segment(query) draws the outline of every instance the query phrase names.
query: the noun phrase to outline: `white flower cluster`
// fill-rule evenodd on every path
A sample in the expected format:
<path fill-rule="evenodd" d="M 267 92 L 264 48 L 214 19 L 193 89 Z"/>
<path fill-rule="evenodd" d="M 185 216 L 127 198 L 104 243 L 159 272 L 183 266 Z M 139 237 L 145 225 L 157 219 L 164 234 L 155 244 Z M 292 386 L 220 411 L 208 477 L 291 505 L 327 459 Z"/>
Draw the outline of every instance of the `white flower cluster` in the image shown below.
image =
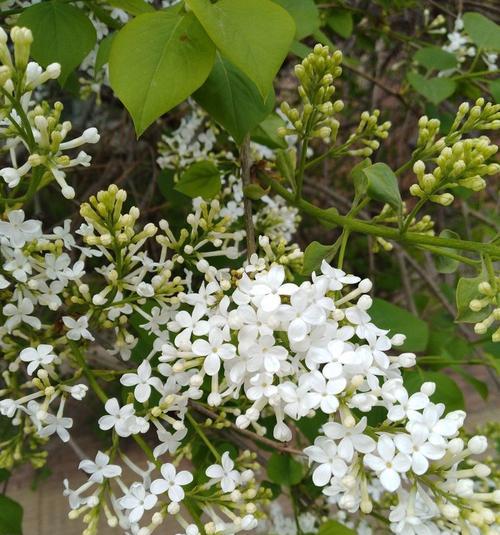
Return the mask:
<path fill-rule="evenodd" d="M 206 467 L 204 482 L 195 482 L 192 473 L 186 470 L 178 470 L 173 463 L 149 463 L 144 471 L 123 453 L 121 458 L 131 473 L 140 478 L 127 485 L 122 478 L 122 466 L 111 463 L 111 456 L 115 456 L 113 449 L 109 454 L 98 451 L 95 461 L 83 460 L 78 467 L 89 475 L 88 481 L 76 489 L 70 489 L 68 480 L 64 481 L 64 495 L 68 497 L 71 510 L 70 517 L 77 518 L 83 514 L 88 527 L 84 533 L 95 533 L 100 510 L 104 510 L 108 525 L 119 526 L 129 535 L 149 535 L 164 523 L 166 517 L 174 518 L 181 530 L 177 535 L 194 535 L 223 533 L 229 535 L 253 530 L 257 525 L 255 499 L 257 495 L 254 472 L 249 467 L 240 472 L 226 450 L 219 459 L 219 463 Z M 203 509 L 208 518 L 194 523 L 186 518 L 182 505 L 190 509 L 190 504 L 207 504 Z M 239 461 L 248 465 L 249 452 L 245 452 Z M 174 455 L 180 443 L 173 441 L 170 453 Z M 106 501 L 102 498 L 103 488 L 107 488 Z"/>
<path fill-rule="evenodd" d="M 66 169 L 80 165 L 90 166 L 91 157 L 82 150 L 73 159 L 64 153 L 88 143 L 97 143 L 99 139 L 97 129 L 92 127 L 85 130 L 81 136 L 68 140 L 68 135 L 72 127 L 69 121 L 61 121 L 62 103 L 56 102 L 52 108 L 46 103 L 38 104 L 31 99 L 33 90 L 49 80 L 58 78 L 60 74 L 60 65 L 56 63 L 49 64 L 45 70 L 35 62 L 29 61 L 30 47 L 33 39 L 31 31 L 26 28 L 13 27 L 10 34 L 14 49 L 14 58 L 11 54 L 7 42 L 7 34 L 0 27 L 0 86 L 2 90 L 0 97 L 0 139 L 2 143 L 2 150 L 8 153 L 11 161 L 11 166 L 0 169 L 0 176 L 9 189 L 17 192 L 20 186 L 25 187 L 25 196 L 34 193 L 37 187 L 54 179 L 60 187 L 64 198 L 74 198 L 75 190 L 66 183 Z M 24 162 L 19 161 L 22 155 Z"/>

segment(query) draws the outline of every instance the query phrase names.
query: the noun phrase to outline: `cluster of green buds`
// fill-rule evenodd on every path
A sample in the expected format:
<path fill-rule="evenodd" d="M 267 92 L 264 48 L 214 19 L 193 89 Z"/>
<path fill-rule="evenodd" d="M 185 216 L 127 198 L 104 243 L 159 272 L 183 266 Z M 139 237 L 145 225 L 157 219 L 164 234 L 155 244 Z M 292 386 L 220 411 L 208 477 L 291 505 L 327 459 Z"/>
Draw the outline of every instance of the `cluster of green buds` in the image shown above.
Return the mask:
<path fill-rule="evenodd" d="M 473 299 L 469 304 L 469 308 L 474 312 L 480 312 L 484 311 L 486 317 L 474 325 L 474 330 L 477 334 L 482 335 L 486 333 L 495 323 L 500 321 L 500 276 L 494 276 L 488 281 L 483 281 L 479 283 L 477 289 L 481 297 Z M 495 342 L 500 342 L 500 326 L 493 332 L 492 339 Z"/>
<path fill-rule="evenodd" d="M 426 116 L 422 116 L 418 123 L 419 130 L 418 133 L 417 145 L 414 154 L 414 159 L 427 160 L 436 156 L 446 147 L 450 147 L 455 143 L 461 140 L 464 135 L 475 130 L 490 131 L 500 129 L 500 104 L 493 104 L 490 102 L 485 102 L 484 98 L 478 98 L 473 106 L 466 102 L 462 103 L 459 107 L 453 122 L 447 135 L 445 136 L 440 136 L 440 128 L 441 124 L 439 120 L 434 118 L 430 119 Z"/>
<path fill-rule="evenodd" d="M 259 246 L 262 250 L 264 254 L 263 256 L 269 264 L 279 264 L 284 266 L 286 276 L 288 280 L 293 280 L 297 273 L 302 273 L 304 253 L 296 243 L 291 244 L 282 238 L 278 240 L 270 240 L 267 235 L 260 235 L 258 241 Z"/>
<path fill-rule="evenodd" d="M 345 107 L 341 100 L 331 101 L 336 89 L 333 84 L 335 79 L 339 78 L 342 72 L 341 64 L 342 60 L 342 53 L 338 50 L 331 54 L 327 46 L 317 44 L 312 52 L 299 64 L 295 68 L 295 73 L 300 83 L 298 91 L 302 104 L 302 110 L 292 107 L 286 102 L 281 103 L 281 110 L 291 123 L 290 127 L 282 127 L 277 131 L 280 136 L 298 135 L 303 139 L 319 138 L 332 141 L 336 139 L 340 123 L 334 118 L 334 114 L 339 112 Z"/>
<path fill-rule="evenodd" d="M 122 213 L 124 203 L 127 197 L 126 191 L 120 189 L 112 183 L 107 190 L 99 191 L 96 196 L 91 196 L 88 203 L 82 203 L 80 210 L 80 214 L 93 229 L 96 233 L 89 234 L 84 236 L 84 242 L 91 246 L 100 245 L 107 249 L 111 249 L 137 243 L 156 234 L 158 228 L 152 223 L 147 224 L 142 231 L 136 232 L 135 225 L 139 215 L 139 209 L 133 205 L 127 213 Z"/>
<path fill-rule="evenodd" d="M 380 110 L 376 109 L 371 112 L 366 111 L 362 112 L 358 126 L 346 141 L 345 146 L 348 147 L 347 154 L 354 156 L 367 157 L 371 156 L 375 150 L 379 149 L 380 143 L 377 139 L 387 139 L 391 125 L 390 120 L 379 124 Z"/>
<path fill-rule="evenodd" d="M 500 165 L 496 163 L 489 163 L 490 158 L 498 151 L 498 147 L 492 143 L 487 136 L 476 137 L 455 142 L 451 147 L 447 146 L 442 149 L 439 155 L 435 160 L 436 166 L 431 172 L 426 172 L 426 164 L 421 160 L 417 160 L 413 166 L 413 170 L 417 176 L 418 184 L 413 184 L 410 188 L 410 194 L 446 206 L 453 202 L 454 197 L 451 193 L 443 191 L 450 188 L 461 187 L 475 191 L 480 191 L 486 187 L 485 176 L 497 174 L 500 170 Z"/>

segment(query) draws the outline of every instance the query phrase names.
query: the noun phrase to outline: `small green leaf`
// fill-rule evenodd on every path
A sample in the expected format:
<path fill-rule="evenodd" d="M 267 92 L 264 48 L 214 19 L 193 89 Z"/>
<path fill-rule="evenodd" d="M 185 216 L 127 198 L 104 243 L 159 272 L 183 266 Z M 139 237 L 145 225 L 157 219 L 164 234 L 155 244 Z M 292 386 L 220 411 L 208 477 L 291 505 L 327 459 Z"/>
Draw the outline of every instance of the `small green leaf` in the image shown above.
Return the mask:
<path fill-rule="evenodd" d="M 457 260 L 453 259 L 446 256 L 441 256 L 436 252 L 436 267 L 438 272 L 443 273 L 451 273 L 455 272 L 458 268 L 461 263 Z M 446 229 L 440 233 L 439 237 L 447 238 L 460 239 L 460 236 L 456 232 Z M 448 248 L 442 248 L 444 252 L 453 253 L 459 252 L 454 249 Z"/>
<path fill-rule="evenodd" d="M 453 379 L 447 375 L 441 372 L 427 371 L 420 370 L 405 373 L 405 378 L 404 383 L 409 393 L 414 393 L 418 391 L 423 383 L 430 381 L 435 382 L 437 386 L 436 390 L 431 399 L 435 402 L 444 403 L 446 412 L 457 410 L 463 410 L 465 405 L 463 393 L 459 387 Z"/>
<path fill-rule="evenodd" d="M 398 350 L 405 351 L 420 352 L 426 349 L 429 337 L 429 328 L 426 322 L 415 316 L 406 310 L 387 301 L 377 298 L 375 298 L 369 312 L 373 322 L 376 326 L 390 331 L 389 335 L 391 336 L 397 333 L 405 334 L 406 339 L 403 345 L 398 347 Z"/>
<path fill-rule="evenodd" d="M 490 312 L 489 307 L 486 307 L 479 311 L 475 312 L 470 309 L 470 302 L 474 299 L 481 299 L 484 297 L 479 291 L 478 287 L 481 282 L 488 281 L 488 274 L 485 266 L 484 265 L 481 272 L 478 276 L 470 278 L 460 278 L 457 285 L 456 292 L 457 316 L 456 321 L 460 323 L 476 323 L 481 321 L 487 317 Z"/>
<path fill-rule="evenodd" d="M 108 0 L 108 3 L 112 6 L 120 9 L 135 16 L 146 13 L 155 11 L 154 7 L 146 1 L 142 0 Z"/>
<path fill-rule="evenodd" d="M 349 38 L 352 34 L 353 30 L 353 19 L 352 14 L 350 11 L 337 8 L 334 8 L 333 13 L 328 17 L 327 22 L 328 26 L 335 32 L 343 38 L 345 39 Z"/>
<path fill-rule="evenodd" d="M 426 46 L 417 51 L 414 56 L 414 60 L 431 71 L 432 69 L 439 70 L 444 70 L 456 68 L 458 62 L 457 57 L 453 54 L 444 50 L 437 46 Z"/>
<path fill-rule="evenodd" d="M 477 46 L 483 49 L 500 51 L 500 26 L 491 20 L 479 13 L 470 12 L 464 14 L 463 19 L 465 32 L 466 31 Z"/>
<path fill-rule="evenodd" d="M 366 158 L 354 166 L 351 171 L 349 176 L 352 179 L 356 194 L 360 198 L 366 194 L 368 185 L 368 179 L 363 170 L 367 168 L 372 165 L 371 159 Z"/>
<path fill-rule="evenodd" d="M 83 11 L 73 5 L 55 0 L 33 4 L 24 11 L 18 19 L 17 24 L 31 29 L 34 39 L 31 49 L 31 54 L 36 61 L 44 66 L 54 62 L 60 63 L 61 67 L 60 81 L 63 85 L 68 76 L 81 62 L 92 49 L 96 41 L 96 32 L 92 23 Z"/>
<path fill-rule="evenodd" d="M 500 78 L 489 83 L 489 89 L 491 93 L 495 103 L 500 103 Z"/>
<path fill-rule="evenodd" d="M 266 117 L 251 133 L 251 139 L 256 142 L 273 149 L 286 148 L 288 145 L 285 139 L 277 134 L 277 130 L 281 127 L 284 127 L 286 123 L 284 121 L 277 113 L 273 112 Z"/>
<path fill-rule="evenodd" d="M 453 94 L 456 88 L 456 84 L 454 81 L 447 78 L 426 78 L 415 72 L 410 72 L 407 76 L 408 80 L 414 89 L 432 103 L 438 104 Z"/>
<path fill-rule="evenodd" d="M 219 193 L 221 186 L 220 172 L 216 166 L 211 161 L 201 161 L 193 164 L 184 171 L 175 187 L 176 190 L 192 198 L 201 196 L 205 199 L 212 199 Z"/>
<path fill-rule="evenodd" d="M 402 206 L 402 201 L 399 189 L 397 177 L 391 169 L 384 163 L 377 163 L 363 168 L 362 171 L 365 175 L 367 179 L 367 195 L 372 199 L 389 204 L 398 213 Z"/>
<path fill-rule="evenodd" d="M 117 33 L 111 33 L 100 41 L 98 49 L 95 62 L 94 71 L 96 73 L 105 65 L 108 63 L 112 43 Z"/>
<path fill-rule="evenodd" d="M 302 273 L 305 275 L 309 275 L 320 267 L 323 260 L 328 258 L 329 255 L 335 250 L 333 245 L 323 245 L 316 241 L 312 241 L 306 248 L 304 253 L 303 264 L 303 268 Z"/>
<path fill-rule="evenodd" d="M 286 486 L 292 486 L 298 484 L 302 479 L 304 475 L 304 469 L 302 465 L 287 454 L 283 454 L 273 453 L 269 459 L 267 466 L 267 473 L 270 480 L 275 483 Z"/>
<path fill-rule="evenodd" d="M 240 70 L 218 54 L 214 66 L 209 76 L 201 88 L 194 93 L 195 100 L 218 122 L 232 135 L 238 145 L 242 143 L 245 136 L 263 120 L 274 108 L 275 97 L 272 88 L 264 101 L 253 82 Z"/>
<path fill-rule="evenodd" d="M 20 504 L 4 495 L 0 495 L 0 535 L 22 535 L 22 527 L 23 509 Z"/>
<path fill-rule="evenodd" d="M 264 190 L 260 185 L 256 184 L 248 184 L 244 189 L 244 195 L 250 199 L 254 200 L 258 200 L 262 198 L 264 196 L 268 194 L 269 190 Z"/>
<path fill-rule="evenodd" d="M 314 33 L 320 26 L 319 10 L 313 0 L 272 0 L 282 6 L 293 18 L 296 26 L 295 39 L 300 40 Z"/>
<path fill-rule="evenodd" d="M 223 56 L 247 75 L 256 85 L 263 97 L 268 95 L 274 78 L 287 54 L 295 33 L 295 25 L 291 16 L 280 6 L 269 0 L 221 0 L 213 4 L 208 0 L 185 0 Z M 190 64 L 190 70 L 194 70 Z"/>
<path fill-rule="evenodd" d="M 335 520 L 330 520 L 320 526 L 318 533 L 318 535 L 356 535 L 356 531 Z"/>
<path fill-rule="evenodd" d="M 109 60 L 111 86 L 132 116 L 137 134 L 142 134 L 147 127 L 160 116 L 184 100 L 203 84 L 212 69 L 215 57 L 215 48 L 203 28 L 192 13 L 179 14 L 171 10 L 140 15 L 127 24 L 119 31 L 112 44 Z"/>

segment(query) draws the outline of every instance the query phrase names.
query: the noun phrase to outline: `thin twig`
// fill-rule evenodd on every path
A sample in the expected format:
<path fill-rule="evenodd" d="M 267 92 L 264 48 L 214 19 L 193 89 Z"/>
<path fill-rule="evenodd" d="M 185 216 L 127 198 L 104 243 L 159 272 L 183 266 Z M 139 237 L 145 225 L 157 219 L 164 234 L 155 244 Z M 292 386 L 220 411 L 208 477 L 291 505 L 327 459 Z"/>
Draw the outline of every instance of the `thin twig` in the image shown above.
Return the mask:
<path fill-rule="evenodd" d="M 249 259 L 256 252 L 255 231 L 253 223 L 252 206 L 252 200 L 245 195 L 244 198 L 244 215 L 247 244 L 247 258 Z M 246 135 L 240 149 L 241 174 L 243 189 L 250 184 L 251 155 L 250 148 L 250 136 Z"/>

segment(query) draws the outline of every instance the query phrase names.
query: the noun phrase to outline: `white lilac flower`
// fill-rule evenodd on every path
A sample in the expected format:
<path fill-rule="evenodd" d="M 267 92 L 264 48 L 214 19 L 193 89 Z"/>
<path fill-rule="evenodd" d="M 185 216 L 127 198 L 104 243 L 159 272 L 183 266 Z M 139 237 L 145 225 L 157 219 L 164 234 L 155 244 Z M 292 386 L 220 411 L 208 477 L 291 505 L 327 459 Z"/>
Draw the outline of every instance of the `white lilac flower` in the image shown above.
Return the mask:
<path fill-rule="evenodd" d="M 118 465 L 109 464 L 110 460 L 110 456 L 98 450 L 94 461 L 88 460 L 82 460 L 79 465 L 79 469 L 83 470 L 88 474 L 90 474 L 90 480 L 97 483 L 102 483 L 105 479 L 120 476 L 122 472 L 122 468 Z"/>
<path fill-rule="evenodd" d="M 44 425 L 37 433 L 42 437 L 47 437 L 53 434 L 57 434 L 63 442 L 68 442 L 70 437 L 67 429 L 71 428 L 73 424 L 73 419 L 68 417 L 64 417 L 59 414 L 55 415 L 47 413 L 43 421 Z"/>
<path fill-rule="evenodd" d="M 323 431 L 328 438 L 338 441 L 338 455 L 349 463 L 352 459 L 355 451 L 364 454 L 372 452 L 376 448 L 376 443 L 374 439 L 364 433 L 367 425 L 367 418 L 363 416 L 356 425 L 349 427 L 336 422 L 329 422 L 323 425 Z"/>
<path fill-rule="evenodd" d="M 364 456 L 364 464 L 368 467 L 376 472 L 379 479 L 384 488 L 389 492 L 393 492 L 399 488 L 401 484 L 401 475 L 407 472 L 411 466 L 411 459 L 405 454 L 400 452 L 396 453 L 396 448 L 393 440 L 387 435 L 381 435 L 377 443 L 377 455 L 369 453 Z"/>
<path fill-rule="evenodd" d="M 119 501 L 121 507 L 130 511 L 128 514 L 128 518 L 131 523 L 136 523 L 140 521 L 146 511 L 151 510 L 156 504 L 158 500 L 157 496 L 147 491 L 145 487 L 142 483 L 136 482 L 131 485 L 128 491 Z"/>
<path fill-rule="evenodd" d="M 11 246 L 15 248 L 23 247 L 25 243 L 36 239 L 42 236 L 41 227 L 41 222 L 37 220 L 25 220 L 25 215 L 23 210 L 12 210 L 7 212 L 8 222 L 0 221 L 0 236 L 7 238 L 9 241 Z"/>
<path fill-rule="evenodd" d="M 229 452 L 225 451 L 221 457 L 221 464 L 214 464 L 209 466 L 206 470 L 206 475 L 214 481 L 219 482 L 224 493 L 228 493 L 232 492 L 240 482 L 240 473 L 234 469 L 234 462 L 230 457 Z"/>
<path fill-rule="evenodd" d="M 429 467 L 429 460 L 437 460 L 442 458 L 445 454 L 445 447 L 441 445 L 437 445 L 433 444 L 428 441 L 429 436 L 429 432 L 425 429 L 421 427 L 415 427 L 413 433 L 409 435 L 403 434 L 399 434 L 394 437 L 394 441 L 398 450 L 411 458 L 412 462 L 411 468 L 415 474 L 420 475 L 426 473 Z"/>
<path fill-rule="evenodd" d="M 204 359 L 203 368 L 208 375 L 212 376 L 218 373 L 221 364 L 221 360 L 229 360 L 234 358 L 236 352 L 234 346 L 228 343 L 225 343 L 222 331 L 216 328 L 212 328 L 208 335 L 208 341 L 200 338 L 194 341 L 192 349 L 195 355 L 205 357 Z"/>
<path fill-rule="evenodd" d="M 162 393 L 163 387 L 163 383 L 159 378 L 152 376 L 152 369 L 149 361 L 144 360 L 137 369 L 137 373 L 126 373 L 121 377 L 120 382 L 125 386 L 134 386 L 134 396 L 137 401 L 143 403 L 149 399 L 152 387 L 156 389 L 159 393 Z"/>
<path fill-rule="evenodd" d="M 328 484 L 333 476 L 341 477 L 345 475 L 348 468 L 346 463 L 340 456 L 335 442 L 325 437 L 320 436 L 315 439 L 314 445 L 306 447 L 303 452 L 309 457 L 310 464 L 314 462 L 318 464 L 314 470 L 312 476 L 313 481 L 316 486 L 324 486 Z"/>
<path fill-rule="evenodd" d="M 88 316 L 82 316 L 77 319 L 75 319 L 69 316 L 64 316 L 62 319 L 65 326 L 69 329 L 66 335 L 70 340 L 78 341 L 83 338 L 92 341 L 95 339 L 88 329 Z"/>
<path fill-rule="evenodd" d="M 31 314 L 34 310 L 34 306 L 30 299 L 26 298 L 22 298 L 16 305 L 12 303 L 7 303 L 3 308 L 3 313 L 7 318 L 5 325 L 8 332 L 12 332 L 13 329 L 23 323 L 29 325 L 36 330 L 41 329 L 41 324 L 40 320 Z"/>
<path fill-rule="evenodd" d="M 193 481 L 193 475 L 189 472 L 184 470 L 179 472 L 177 472 L 173 464 L 167 463 L 162 465 L 160 470 L 163 478 L 154 480 L 151 484 L 151 492 L 157 495 L 167 493 L 170 500 L 177 503 L 182 501 L 185 496 L 183 486 L 187 485 Z"/>
<path fill-rule="evenodd" d="M 44 366 L 52 363 L 56 358 L 56 356 L 53 352 L 53 346 L 46 344 L 39 344 L 36 349 L 34 348 L 26 348 L 21 351 L 20 355 L 21 361 L 28 363 L 27 370 L 28 374 L 32 375 L 40 366 L 44 367 Z"/>
<path fill-rule="evenodd" d="M 107 430 L 114 428 L 116 432 L 119 436 L 126 437 L 132 435 L 137 424 L 133 404 L 128 404 L 120 407 L 116 398 L 110 398 L 105 404 L 105 409 L 108 414 L 101 417 L 98 422 L 99 426 L 102 430 Z"/>

